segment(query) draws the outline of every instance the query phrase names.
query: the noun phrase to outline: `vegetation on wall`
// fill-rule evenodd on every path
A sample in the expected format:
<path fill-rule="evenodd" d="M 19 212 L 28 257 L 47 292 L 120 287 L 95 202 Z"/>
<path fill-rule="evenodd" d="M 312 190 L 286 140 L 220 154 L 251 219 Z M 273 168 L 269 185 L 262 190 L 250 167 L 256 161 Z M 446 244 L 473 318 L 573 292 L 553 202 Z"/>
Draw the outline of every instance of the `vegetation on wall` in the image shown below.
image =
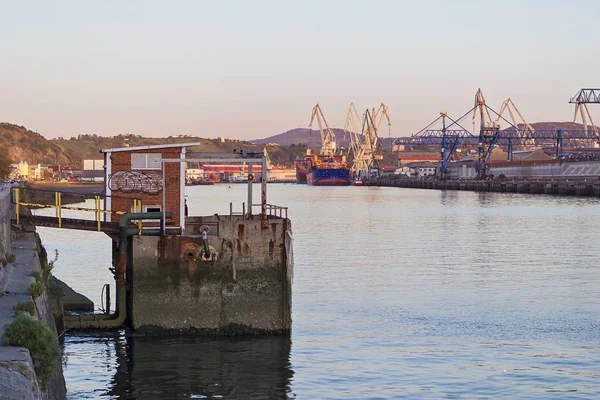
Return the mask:
<path fill-rule="evenodd" d="M 2 338 L 7 345 L 27 348 L 31 355 L 38 380 L 43 390 L 46 390 L 48 384 L 52 379 L 54 375 L 54 366 L 58 359 L 60 353 L 57 340 L 48 326 L 43 322 L 35 319 L 29 315 L 24 313 L 19 313 L 11 323 L 5 326 L 4 332 Z"/>
<path fill-rule="evenodd" d="M 0 178 L 6 178 L 10 172 L 11 169 L 10 166 L 12 163 L 8 150 L 4 146 L 0 146 Z"/>

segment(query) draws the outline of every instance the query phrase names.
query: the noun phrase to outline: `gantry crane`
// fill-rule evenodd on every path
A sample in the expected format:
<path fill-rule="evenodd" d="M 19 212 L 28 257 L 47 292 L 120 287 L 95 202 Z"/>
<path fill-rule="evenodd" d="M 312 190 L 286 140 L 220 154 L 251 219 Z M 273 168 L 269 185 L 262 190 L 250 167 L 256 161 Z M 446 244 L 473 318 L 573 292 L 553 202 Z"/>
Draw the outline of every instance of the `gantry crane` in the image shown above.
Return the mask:
<path fill-rule="evenodd" d="M 309 126 L 309 134 L 312 133 L 312 125 L 316 117 L 318 123 L 320 132 L 322 145 L 320 153 L 321 156 L 331 156 L 335 155 L 337 149 L 335 133 L 333 131 L 328 125 L 319 104 L 316 104 L 312 111 L 311 119 Z M 324 124 L 325 128 L 322 128 Z"/>
<path fill-rule="evenodd" d="M 588 118 L 591 125 L 591 130 L 595 137 L 589 144 L 595 147 L 598 143 L 598 136 L 599 131 L 597 126 L 593 122 L 591 115 L 587 107 L 587 104 L 592 103 L 600 103 L 600 89 L 587 89 L 583 88 L 575 96 L 570 99 L 570 103 L 575 104 L 575 108 L 573 122 L 576 122 L 578 114 L 581 116 L 583 127 L 585 131 L 588 131 Z"/>
<path fill-rule="evenodd" d="M 552 144 L 555 148 L 555 153 L 557 157 L 562 154 L 564 141 L 599 140 L 598 131 L 593 129 L 575 130 L 533 130 L 526 126 L 522 129 L 507 120 L 488 106 L 485 102 L 482 92 L 478 90 L 473 107 L 459 118 L 455 120 L 443 113 L 435 120 L 420 131 L 408 137 L 400 137 L 394 140 L 393 145 L 432 145 L 441 146 L 442 157 L 440 167 L 443 176 L 448 167 L 454 152 L 459 145 L 466 146 L 478 146 L 477 169 L 481 178 L 487 171 L 487 164 L 494 146 L 498 145 L 507 149 L 509 161 L 512 161 L 513 145 L 527 145 L 533 141 L 536 145 L 545 144 Z M 600 89 L 582 89 L 575 97 L 571 98 L 570 103 L 600 103 Z M 473 124 L 479 110 L 480 120 L 480 136 L 473 134 L 460 125 L 460 121 L 466 116 L 473 113 Z M 504 121 L 509 127 L 503 130 L 498 129 L 500 120 Z M 442 124 L 442 129 L 432 127 L 441 120 Z M 496 120 L 492 122 L 491 113 L 497 116 Z M 446 118 L 451 120 L 452 124 L 446 125 Z M 579 108 L 575 109 L 580 112 Z"/>

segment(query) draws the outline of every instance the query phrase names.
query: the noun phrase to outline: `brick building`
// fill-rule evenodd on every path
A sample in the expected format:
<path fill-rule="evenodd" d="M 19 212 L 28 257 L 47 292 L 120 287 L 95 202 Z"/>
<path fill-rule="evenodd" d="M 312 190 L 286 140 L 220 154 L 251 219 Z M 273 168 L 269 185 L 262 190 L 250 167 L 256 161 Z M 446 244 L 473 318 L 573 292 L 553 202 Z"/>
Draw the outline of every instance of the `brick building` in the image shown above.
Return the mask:
<path fill-rule="evenodd" d="M 172 219 L 166 220 L 166 229 L 183 229 L 185 223 L 184 218 L 185 162 L 163 162 L 162 159 L 185 159 L 186 147 L 199 146 L 199 143 L 183 143 L 181 144 L 171 144 L 105 149 L 101 151 L 104 155 L 105 181 L 105 192 L 104 209 L 111 210 L 112 214 L 105 214 L 105 221 L 118 222 L 122 215 L 115 214 L 117 211 L 126 212 L 132 212 L 134 199 L 142 199 L 142 212 L 166 211 L 172 213 Z M 144 222 L 144 226 L 157 226 L 155 222 Z"/>

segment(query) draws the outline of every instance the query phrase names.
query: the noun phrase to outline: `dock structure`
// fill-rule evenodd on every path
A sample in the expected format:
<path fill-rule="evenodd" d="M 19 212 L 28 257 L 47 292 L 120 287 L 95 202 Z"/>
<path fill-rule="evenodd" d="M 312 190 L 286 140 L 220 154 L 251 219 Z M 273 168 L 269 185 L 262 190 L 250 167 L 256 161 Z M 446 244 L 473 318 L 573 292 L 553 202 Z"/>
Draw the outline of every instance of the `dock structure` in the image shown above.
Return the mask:
<path fill-rule="evenodd" d="M 237 151 L 231 154 L 190 153 L 186 149 L 199 143 L 189 143 L 109 149 L 103 150 L 106 174 L 104 195 L 95 197 L 94 207 L 75 207 L 61 204 L 61 194 L 55 194 L 54 201 L 43 204 L 30 202 L 24 189 L 14 189 L 15 223 L 70 229 L 102 231 L 113 239 L 112 253 L 113 267 L 117 289 L 115 314 L 65 316 L 64 327 L 74 329 L 110 328 L 128 326 L 137 331 L 192 331 L 213 334 L 234 334 L 289 333 L 291 328 L 291 301 L 293 236 L 287 208 L 267 203 L 267 179 L 261 179 L 260 203 L 254 201 L 252 164 L 260 164 L 266 171 L 266 159 L 263 153 Z M 228 215 L 211 214 L 209 209 L 205 216 L 188 216 L 185 205 L 185 162 L 225 162 L 245 163 L 250 167 L 247 200 L 237 212 L 231 204 Z M 92 219 L 63 218 L 62 210 L 89 211 Z M 55 209 L 55 216 L 37 216 L 23 211 L 30 207 Z"/>
<path fill-rule="evenodd" d="M 423 189 L 454 190 L 485 192 L 538 194 L 569 196 L 600 197 L 600 181 L 583 179 L 581 180 L 549 180 L 545 179 L 531 180 L 519 179 L 521 180 L 452 180 L 430 179 L 389 179 L 382 178 L 367 182 L 365 186 L 393 187 Z"/>

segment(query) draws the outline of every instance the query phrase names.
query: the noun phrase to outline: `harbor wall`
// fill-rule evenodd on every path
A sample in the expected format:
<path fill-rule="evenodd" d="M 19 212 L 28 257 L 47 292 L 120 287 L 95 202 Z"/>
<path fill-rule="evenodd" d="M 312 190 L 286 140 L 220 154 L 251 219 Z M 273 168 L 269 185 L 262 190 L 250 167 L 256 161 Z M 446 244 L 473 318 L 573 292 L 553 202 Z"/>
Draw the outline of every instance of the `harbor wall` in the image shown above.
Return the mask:
<path fill-rule="evenodd" d="M 462 190 L 484 192 L 517 193 L 542 194 L 554 195 L 575 196 L 600 197 L 600 181 L 597 177 L 591 180 L 586 179 L 576 180 L 562 179 L 564 180 L 555 180 L 541 179 L 533 180 L 529 179 L 483 180 L 453 180 L 397 178 L 382 177 L 378 179 L 366 182 L 366 186 L 396 187 L 422 189 L 449 190 Z"/>
<path fill-rule="evenodd" d="M 6 265 L 7 265 L 10 248 L 11 224 L 10 218 L 11 214 L 10 191 L 9 187 L 0 187 L 0 281 L 2 281 Z"/>
<path fill-rule="evenodd" d="M 52 368 L 53 377 L 48 383 L 46 390 L 42 390 L 40 383 L 36 374 L 33 361 L 28 350 L 20 347 L 7 346 L 2 337 L 5 327 L 15 319 L 15 308 L 18 304 L 31 302 L 32 298 L 28 291 L 28 286 L 36 281 L 35 275 L 41 273 L 41 263 L 47 260 L 38 235 L 34 232 L 10 231 L 11 208 L 8 196 L 9 190 L 0 190 L 0 240 L 3 246 L 7 246 L 8 253 L 14 255 L 15 259 L 1 268 L 3 273 L 0 280 L 0 398 L 31 399 L 66 399 L 66 391 L 60 356 L 56 360 Z M 34 299 L 33 317 L 44 322 L 57 338 L 57 333 L 54 316 L 51 305 L 49 290 L 45 290 L 40 296 Z"/>
<path fill-rule="evenodd" d="M 190 217 L 186 218 L 186 235 L 169 235 L 161 237 L 137 236 L 133 238 L 133 259 L 130 273 L 131 281 L 131 324 L 136 331 L 162 331 L 193 330 L 213 334 L 240 334 L 289 333 L 291 326 L 291 289 L 293 272 L 291 222 L 287 218 L 269 217 L 264 225 L 259 219 L 247 219 L 234 215 L 227 216 Z M 208 229 L 207 248 L 209 252 L 205 255 L 201 228 Z"/>
<path fill-rule="evenodd" d="M 596 161 L 565 162 L 561 163 L 551 161 L 547 162 L 522 163 L 517 162 L 511 163 L 491 164 L 488 173 L 496 177 L 503 175 L 508 178 L 529 179 L 591 179 L 600 177 L 600 162 Z M 458 163 L 450 166 L 448 178 L 453 179 L 477 179 L 477 173 L 474 164 L 464 164 Z"/>

